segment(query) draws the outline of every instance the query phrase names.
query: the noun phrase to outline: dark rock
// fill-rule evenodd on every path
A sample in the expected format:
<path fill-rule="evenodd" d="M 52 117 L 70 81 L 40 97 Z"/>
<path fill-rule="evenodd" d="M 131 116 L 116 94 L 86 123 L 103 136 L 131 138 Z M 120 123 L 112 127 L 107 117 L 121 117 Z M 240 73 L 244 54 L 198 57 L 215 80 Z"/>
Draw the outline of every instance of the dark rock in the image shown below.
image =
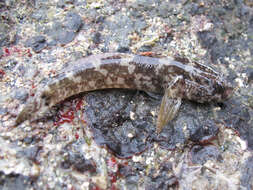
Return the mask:
<path fill-rule="evenodd" d="M 162 163 L 160 167 L 161 168 L 160 171 L 161 172 L 169 173 L 167 172 L 172 171 L 172 167 L 173 167 L 171 162 L 167 162 L 169 161 Z"/>
<path fill-rule="evenodd" d="M 157 9 L 158 13 L 157 11 L 157 15 L 163 17 L 163 18 L 167 18 L 168 16 L 172 14 L 173 9 L 169 4 L 171 3 L 164 1 L 162 1 L 159 7 L 159 9 Z"/>
<path fill-rule="evenodd" d="M 98 44 L 101 42 L 101 34 L 97 32 L 93 35 L 92 39 L 93 43 Z"/>
<path fill-rule="evenodd" d="M 61 44 L 64 45 L 69 43 L 74 40 L 74 39 L 76 35 L 76 33 L 72 31 L 61 30 L 60 33 L 59 32 L 56 40 Z"/>
<path fill-rule="evenodd" d="M 192 3 L 190 9 L 190 13 L 192 16 L 197 15 L 205 14 L 204 11 L 205 13 L 206 9 L 205 7 L 200 7 L 198 3 Z"/>
<path fill-rule="evenodd" d="M 145 20 L 139 19 L 134 22 L 134 27 L 137 32 L 142 33 L 140 32 L 148 26 Z"/>
<path fill-rule="evenodd" d="M 18 62 L 14 59 L 9 59 L 5 65 L 4 66 L 5 69 L 8 70 L 13 70 L 15 66 L 16 66 Z"/>
<path fill-rule="evenodd" d="M 250 68 L 247 68 L 246 72 L 248 79 L 248 83 L 251 83 L 253 80 L 253 68 L 249 67 Z"/>
<path fill-rule="evenodd" d="M 66 16 L 63 23 L 56 21 L 54 22 L 51 28 L 48 28 L 44 30 L 44 33 L 48 35 L 53 39 L 50 43 L 50 46 L 54 46 L 59 43 L 59 44 L 64 45 L 73 41 L 77 33 L 81 27 L 82 25 L 82 21 L 81 17 L 77 14 L 75 13 L 69 12 Z"/>
<path fill-rule="evenodd" d="M 6 6 L 5 0 L 0 0 L 0 9 L 7 7 Z"/>
<path fill-rule="evenodd" d="M 25 137 L 23 140 L 24 143 L 27 144 L 31 144 L 33 141 L 33 137 Z"/>
<path fill-rule="evenodd" d="M 75 169 L 79 172 L 83 173 L 89 171 L 87 172 L 94 173 L 96 172 L 96 168 L 95 163 L 90 160 L 85 159 L 82 157 L 78 157 L 80 158 L 76 158 L 74 163 L 73 164 L 74 169 Z"/>
<path fill-rule="evenodd" d="M 222 160 L 221 153 L 220 153 L 218 148 L 212 145 L 203 146 L 197 145 L 196 145 L 192 147 L 191 152 L 192 163 L 197 164 L 204 164 L 207 160 L 211 160 L 220 161 Z"/>
<path fill-rule="evenodd" d="M 120 158 L 127 158 L 144 151 L 147 148 L 152 145 L 150 134 L 154 134 L 154 126 L 152 118 L 152 115 L 150 115 L 150 108 L 148 105 L 152 104 L 146 97 L 142 96 L 138 96 L 134 98 L 135 93 L 134 91 L 118 90 L 113 90 L 111 91 L 100 91 L 87 94 L 86 100 L 89 105 L 85 111 L 86 117 L 88 121 L 89 126 L 92 128 L 94 139 L 100 146 L 105 146 L 116 156 Z M 129 114 L 130 110 L 136 114 L 136 119 L 131 121 Z M 131 105 L 129 103 L 132 99 L 132 97 L 134 101 Z M 146 102 L 142 104 L 146 106 L 140 106 L 140 102 Z M 137 119 L 141 117 L 145 117 L 145 120 Z M 130 133 L 132 137 L 127 137 Z M 137 114 L 135 110 L 139 110 Z"/>
<path fill-rule="evenodd" d="M 202 31 L 204 32 L 198 32 L 197 35 L 203 48 L 210 48 L 215 45 L 215 44 L 217 41 L 215 34 L 211 32 L 207 31 Z"/>
<path fill-rule="evenodd" d="M 137 50 L 140 52 L 147 52 L 152 51 L 152 46 L 146 45 L 142 46 Z"/>
<path fill-rule="evenodd" d="M 13 190 L 17 189 L 19 190 L 34 189 L 32 188 L 32 184 L 34 181 L 35 180 L 26 176 L 24 176 L 20 174 L 16 174 L 12 173 L 7 175 L 2 172 L 0 172 L 0 189 L 4 189 Z"/>
<path fill-rule="evenodd" d="M 31 47 L 32 48 L 34 52 L 38 53 L 42 50 L 47 47 L 47 45 L 46 38 L 43 36 L 36 36 L 34 37 L 33 37 L 29 39 L 25 42 L 25 46 L 27 47 Z"/>
<path fill-rule="evenodd" d="M 95 23 L 103 23 L 105 19 L 105 17 L 103 16 L 98 16 L 100 17 L 96 18 Z"/>
<path fill-rule="evenodd" d="M 47 18 L 48 20 L 47 13 L 47 9 L 43 8 L 41 8 L 36 10 L 31 14 L 31 18 L 32 18 L 37 21 L 46 21 Z"/>
<path fill-rule="evenodd" d="M 127 166 L 129 165 L 124 165 L 120 164 L 119 166 L 118 173 L 120 177 L 124 177 L 125 178 L 126 177 L 134 174 L 134 172 L 132 168 L 133 167 Z"/>
<path fill-rule="evenodd" d="M 80 153 L 68 152 L 68 154 L 67 156 L 61 164 L 61 166 L 63 169 L 67 169 L 71 167 L 73 167 L 73 169 L 81 173 L 87 172 L 94 173 L 96 172 L 96 165 L 94 161 L 93 160 L 89 160 L 85 159 L 83 155 Z"/>
<path fill-rule="evenodd" d="M 124 53 L 130 52 L 130 51 L 129 47 L 120 46 L 117 48 L 117 52 Z"/>
<path fill-rule="evenodd" d="M 248 158 L 245 162 L 242 169 L 241 168 L 241 173 L 240 184 L 244 190 L 245 189 L 249 190 L 253 189 L 253 158 L 252 156 Z"/>
<path fill-rule="evenodd" d="M 9 39 L 10 40 L 9 34 L 11 29 L 9 25 L 8 27 L 8 25 L 4 23 L 0 23 L 0 47 L 5 46 L 6 46 L 10 43 Z"/>
<path fill-rule="evenodd" d="M 253 126 L 253 121 L 251 120 L 252 116 L 252 111 L 238 100 L 236 99 L 231 99 L 224 103 L 226 103 L 225 109 L 220 112 L 222 113 L 219 113 L 219 117 L 221 121 L 223 121 L 225 126 L 228 126 L 232 128 L 237 131 L 242 139 L 246 140 L 248 145 L 249 149 L 253 150 L 253 128 L 250 126 Z"/>
<path fill-rule="evenodd" d="M 177 144 L 184 144 L 186 141 L 187 140 L 183 132 L 183 126 L 187 124 L 188 128 L 196 128 L 199 126 L 195 123 L 195 119 L 193 116 L 189 116 L 185 115 L 186 116 L 178 117 L 176 118 L 174 123 L 168 123 L 168 125 L 164 127 L 164 128 L 158 137 L 155 139 L 161 147 L 161 148 L 170 149 L 175 149 Z"/>
<path fill-rule="evenodd" d="M 91 19 L 92 22 L 96 22 L 96 20 L 102 15 L 97 11 L 99 10 L 93 9 L 92 9 L 88 11 L 86 16 L 90 19 Z"/>
<path fill-rule="evenodd" d="M 171 188 L 173 189 L 177 189 L 178 185 L 178 180 L 175 176 L 171 175 L 173 176 L 170 176 L 163 174 L 161 175 L 160 175 L 156 177 L 152 177 L 152 182 L 150 184 L 146 185 L 146 188 L 144 189 L 150 190 L 157 189 L 162 190 L 166 190 Z"/>
<path fill-rule="evenodd" d="M 138 184 L 139 176 L 137 175 L 131 175 L 127 177 L 126 178 L 126 183 L 129 184 L 133 184 L 137 185 Z"/>
<path fill-rule="evenodd" d="M 67 4 L 74 4 L 75 2 L 75 0 L 60 0 L 57 2 L 57 6 L 61 8 L 65 8 Z"/>
<path fill-rule="evenodd" d="M 69 30 L 74 32 L 78 32 L 81 27 L 83 22 L 82 23 L 82 18 L 77 13 L 69 12 L 66 16 L 63 23 L 63 27 L 68 29 Z"/>
<path fill-rule="evenodd" d="M 212 121 L 205 121 L 207 122 L 203 122 L 202 126 L 198 127 L 199 128 L 190 129 L 190 140 L 197 142 L 206 143 L 216 137 L 219 131 L 219 127 Z"/>
<path fill-rule="evenodd" d="M 26 148 L 25 149 L 17 153 L 18 156 L 19 154 L 24 156 L 30 160 L 32 160 L 34 162 L 38 162 L 37 159 L 37 158 L 39 151 L 43 148 L 39 146 L 34 146 Z"/>
<path fill-rule="evenodd" d="M 146 184 L 146 189 L 165 189 L 163 190 L 172 188 L 173 189 L 177 186 L 178 182 L 177 178 L 173 175 L 169 174 L 172 170 L 172 163 L 168 161 L 165 161 L 165 162 L 161 164 L 159 168 L 159 173 L 157 170 L 156 172 L 154 168 L 150 169 L 155 171 L 154 172 L 150 171 L 148 176 L 151 178 L 151 182 L 147 185 Z"/>

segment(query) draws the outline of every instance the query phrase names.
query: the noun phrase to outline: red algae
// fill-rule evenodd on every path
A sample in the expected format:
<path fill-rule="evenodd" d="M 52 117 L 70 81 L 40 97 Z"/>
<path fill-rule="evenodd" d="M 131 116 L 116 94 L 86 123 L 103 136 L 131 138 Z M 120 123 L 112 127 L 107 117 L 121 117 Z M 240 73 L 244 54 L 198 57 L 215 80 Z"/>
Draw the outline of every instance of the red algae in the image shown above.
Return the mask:
<path fill-rule="evenodd" d="M 3 77 L 5 74 L 4 70 L 0 69 L 0 78 L 4 78 Z"/>
<path fill-rule="evenodd" d="M 58 126 L 65 123 L 69 123 L 73 122 L 73 121 L 75 117 L 75 113 L 81 109 L 83 104 L 83 101 L 80 99 L 76 100 L 72 100 L 71 102 L 71 106 L 69 107 L 67 111 L 59 111 L 59 116 L 58 114 L 57 119 L 54 123 L 54 125 Z M 77 140 L 79 137 L 79 135 L 77 134 L 75 136 Z"/>
<path fill-rule="evenodd" d="M 6 48 L 8 47 L 3 48 L 4 55 L 3 53 L 2 57 L 8 57 L 12 55 L 16 55 L 21 56 L 27 55 L 28 57 L 32 57 L 32 53 L 31 53 L 30 49 L 23 48 L 23 47 L 16 46 L 12 46 L 10 47 Z"/>

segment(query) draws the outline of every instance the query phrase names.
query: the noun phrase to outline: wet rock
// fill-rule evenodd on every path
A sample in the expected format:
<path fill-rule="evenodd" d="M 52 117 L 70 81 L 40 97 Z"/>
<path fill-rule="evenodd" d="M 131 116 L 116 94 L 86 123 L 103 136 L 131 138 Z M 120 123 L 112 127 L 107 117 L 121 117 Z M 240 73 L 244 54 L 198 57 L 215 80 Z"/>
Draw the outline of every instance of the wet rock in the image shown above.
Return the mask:
<path fill-rule="evenodd" d="M 253 158 L 252 156 L 248 158 L 245 162 L 243 167 L 241 171 L 241 176 L 240 180 L 241 184 L 242 187 L 248 190 L 253 189 Z"/>
<path fill-rule="evenodd" d="M 250 126 L 253 126 L 253 122 L 251 119 L 253 114 L 248 107 L 245 107 L 239 100 L 235 99 L 232 99 L 227 102 L 226 101 L 226 106 L 224 108 L 219 114 L 219 116 L 220 120 L 224 122 L 226 126 L 230 127 L 237 131 L 242 139 L 246 140 L 250 149 L 253 150 L 253 128 Z"/>
<path fill-rule="evenodd" d="M 29 39 L 25 42 L 25 46 L 27 47 L 31 47 L 32 48 L 34 52 L 38 53 L 42 50 L 47 47 L 47 45 L 46 38 L 43 36 L 36 36 L 34 37 L 33 37 Z"/>
<path fill-rule="evenodd" d="M 119 165 L 118 174 L 120 177 L 124 177 L 125 178 L 126 177 L 134 174 L 134 172 L 132 168 L 133 167 L 131 167 L 127 165 Z"/>
<path fill-rule="evenodd" d="M 217 41 L 217 39 L 214 33 L 208 31 L 204 31 L 202 32 L 198 32 L 197 35 L 203 48 L 210 48 L 215 45 L 215 44 Z"/>
<path fill-rule="evenodd" d="M 86 118 L 88 118 L 88 123 L 91 128 L 93 132 L 94 139 L 100 146 L 104 146 L 108 148 L 114 155 L 120 158 L 127 158 L 144 151 L 148 147 L 152 145 L 150 134 L 154 134 L 155 129 L 154 126 L 152 116 L 150 113 L 150 109 L 149 105 L 153 103 L 143 96 L 135 96 L 135 91 L 119 90 L 110 90 L 106 91 L 101 91 L 87 94 L 86 101 L 89 105 L 85 111 Z M 136 114 L 134 119 L 130 119 L 130 112 Z M 134 100 L 133 103 L 128 103 L 132 100 Z"/>
<path fill-rule="evenodd" d="M 184 115 L 186 116 L 179 117 L 178 116 L 176 120 L 175 118 L 175 122 L 171 122 L 166 126 L 164 128 L 156 140 L 160 146 L 161 148 L 170 149 L 175 149 L 177 144 L 179 144 L 183 145 L 186 141 L 187 139 L 184 133 L 183 132 L 183 127 L 184 127 L 186 123 L 189 128 L 196 128 L 197 126 L 195 122 L 194 124 L 195 118 L 190 116 Z"/>
<path fill-rule="evenodd" d="M 72 147 L 68 147 L 67 155 L 64 159 L 65 160 L 61 162 L 61 166 L 63 169 L 67 169 L 71 168 L 81 173 L 87 172 L 94 173 L 96 172 L 96 166 L 95 162 L 91 159 L 86 159 L 82 153 L 78 152 L 73 152 L 72 150 L 68 149 Z M 63 150 L 64 152 L 66 151 L 64 150 Z"/>
<path fill-rule="evenodd" d="M 82 25 L 83 24 L 82 19 L 77 13 L 69 12 L 66 16 L 63 23 L 63 27 L 68 29 L 69 30 L 74 32 L 78 32 Z"/>
<path fill-rule="evenodd" d="M 150 182 L 146 185 L 146 189 L 164 189 L 176 188 L 178 184 L 178 180 L 173 174 L 169 174 L 172 170 L 172 163 L 167 161 L 163 163 L 162 163 L 159 168 L 160 168 L 158 172 L 149 172 Z M 154 170 L 154 168 L 151 169 Z"/>
<path fill-rule="evenodd" d="M 130 184 L 134 184 L 137 185 L 138 184 L 139 176 L 135 175 L 129 175 L 131 176 L 126 177 L 126 183 Z"/>
<path fill-rule="evenodd" d="M 127 189 L 134 189 L 132 190 L 136 189 L 137 190 L 138 188 L 138 182 L 140 177 L 137 175 L 131 175 L 129 176 L 128 176 L 125 178 L 126 184 Z"/>
<path fill-rule="evenodd" d="M 246 72 L 248 79 L 248 83 L 251 83 L 253 80 L 253 68 L 249 67 L 250 68 L 247 68 Z"/>
<path fill-rule="evenodd" d="M 162 1 L 160 5 L 158 10 L 157 11 L 157 15 L 163 17 L 163 18 L 167 18 L 168 16 L 172 14 L 173 8 L 170 6 L 168 5 L 171 3 L 164 1 Z"/>
<path fill-rule="evenodd" d="M 190 153 L 191 153 L 191 158 L 192 163 L 197 164 L 204 164 L 206 161 L 211 160 L 220 161 L 222 160 L 221 153 L 220 153 L 218 148 L 212 145 L 200 146 L 201 145 L 197 145 L 193 146 Z"/>
<path fill-rule="evenodd" d="M 178 181 L 176 177 L 175 176 L 165 177 L 159 176 L 157 177 L 152 179 L 152 183 L 147 185 L 146 186 L 146 190 L 150 190 L 157 189 L 166 190 L 171 188 L 175 189 L 173 188 L 177 189 L 178 185 Z"/>
<path fill-rule="evenodd" d="M 178 184 L 178 180 L 174 175 L 168 174 L 171 169 L 168 170 L 163 168 L 159 171 L 159 175 L 153 175 L 153 172 L 150 172 L 149 178 L 150 176 L 151 180 L 146 186 L 146 189 L 158 189 L 165 190 L 171 188 L 176 188 Z"/>
<path fill-rule="evenodd" d="M 201 126 L 197 128 L 190 130 L 190 140 L 197 142 L 206 143 L 216 137 L 219 131 L 219 127 L 212 121 L 205 121 L 207 122 L 202 122 Z"/>
<path fill-rule="evenodd" d="M 69 31 L 61 30 L 58 34 L 58 35 L 55 40 L 59 42 L 60 44 L 64 45 L 69 43 L 74 40 L 75 36 L 76 36 L 75 32 L 71 31 Z"/>
<path fill-rule="evenodd" d="M 8 26 L 8 25 L 4 23 L 0 23 L 0 47 L 5 46 L 6 46 L 10 43 L 9 39 L 10 40 L 9 34 L 10 32 L 10 26 Z"/>
<path fill-rule="evenodd" d="M 50 41 L 50 46 L 53 46 L 59 43 L 59 44 L 64 45 L 69 43 L 74 40 L 75 37 L 80 29 L 82 25 L 82 19 L 78 14 L 71 12 L 69 12 L 65 17 L 63 22 L 58 21 L 58 20 L 54 22 L 51 28 L 46 28 L 48 29 L 44 30 L 44 33 L 52 37 L 52 41 Z"/>
<path fill-rule="evenodd" d="M 93 35 L 92 39 L 93 43 L 98 44 L 101 42 L 101 34 L 97 32 Z"/>

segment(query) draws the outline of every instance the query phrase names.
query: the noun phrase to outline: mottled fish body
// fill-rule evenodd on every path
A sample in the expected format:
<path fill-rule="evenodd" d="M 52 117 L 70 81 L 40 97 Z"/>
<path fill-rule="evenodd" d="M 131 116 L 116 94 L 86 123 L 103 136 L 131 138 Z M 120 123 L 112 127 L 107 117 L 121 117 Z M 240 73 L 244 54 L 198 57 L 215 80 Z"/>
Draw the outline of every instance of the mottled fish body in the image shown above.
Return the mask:
<path fill-rule="evenodd" d="M 130 54 L 122 53 L 106 53 L 89 56 L 81 59 L 69 65 L 60 71 L 58 75 L 53 78 L 45 85 L 41 85 L 34 96 L 29 99 L 26 105 L 16 119 L 16 125 L 28 119 L 35 120 L 44 116 L 50 108 L 69 97 L 80 93 L 85 92 L 103 89 L 119 88 L 130 89 L 135 89 L 150 92 L 164 94 L 157 122 L 157 132 L 161 131 L 164 125 L 174 118 L 180 106 L 182 98 L 202 103 L 207 102 L 216 101 L 220 102 L 228 98 L 232 93 L 232 89 L 227 83 L 222 76 L 209 67 L 196 63 L 182 63 L 170 58 L 157 58 Z"/>

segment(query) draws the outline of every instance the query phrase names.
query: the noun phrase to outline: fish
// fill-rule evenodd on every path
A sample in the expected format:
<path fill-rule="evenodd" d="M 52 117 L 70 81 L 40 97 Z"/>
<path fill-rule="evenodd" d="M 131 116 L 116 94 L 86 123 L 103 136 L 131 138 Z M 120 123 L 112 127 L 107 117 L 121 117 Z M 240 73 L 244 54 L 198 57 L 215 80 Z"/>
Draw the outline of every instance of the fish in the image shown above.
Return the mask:
<path fill-rule="evenodd" d="M 163 94 L 159 111 L 156 123 L 156 132 L 160 133 L 164 127 L 169 122 L 175 118 L 179 110 L 183 100 L 187 100 L 194 101 L 199 103 L 222 102 L 231 97 L 233 93 L 233 87 L 227 81 L 223 75 L 217 72 L 210 67 L 204 65 L 199 63 L 187 61 L 182 62 L 178 59 L 170 57 L 151 57 L 126 53 L 120 53 L 114 52 L 110 53 L 104 53 L 91 55 L 78 60 L 61 69 L 55 77 L 48 79 L 47 84 L 39 84 L 36 92 L 34 96 L 30 97 L 24 107 L 18 115 L 15 121 L 17 126 L 26 120 L 34 121 L 44 117 L 50 112 L 50 109 L 64 100 L 79 93 L 98 90 L 119 88 L 126 89 L 132 89 L 154 93 Z"/>

